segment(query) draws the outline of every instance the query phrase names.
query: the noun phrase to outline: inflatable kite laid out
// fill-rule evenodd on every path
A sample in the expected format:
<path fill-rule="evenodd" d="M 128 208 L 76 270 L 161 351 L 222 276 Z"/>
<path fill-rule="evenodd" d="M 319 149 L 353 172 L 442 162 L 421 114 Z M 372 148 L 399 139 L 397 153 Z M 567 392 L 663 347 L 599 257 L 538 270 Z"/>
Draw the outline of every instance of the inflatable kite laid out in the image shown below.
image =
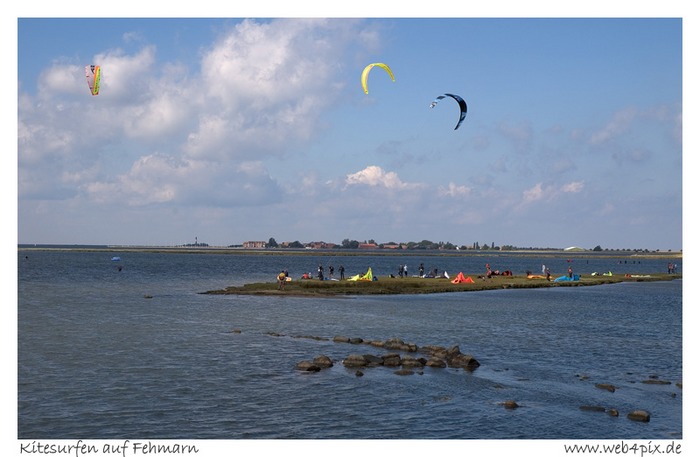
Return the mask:
<path fill-rule="evenodd" d="M 368 94 L 368 89 L 367 82 L 370 71 L 373 67 L 377 66 L 384 69 L 389 75 L 392 81 L 392 82 L 396 82 L 392 71 L 386 64 L 382 63 L 373 63 L 366 66 L 363 71 L 361 77 L 361 83 L 365 94 Z"/>
<path fill-rule="evenodd" d="M 579 281 L 580 279 L 580 275 L 574 275 L 571 277 L 565 275 L 559 277 L 554 280 L 555 282 L 568 281 Z"/>
<path fill-rule="evenodd" d="M 349 281 L 371 281 L 373 280 L 373 276 L 371 268 L 371 266 L 364 275 L 362 275 L 358 274 L 347 279 Z"/>
<path fill-rule="evenodd" d="M 465 277 L 462 272 L 458 272 L 460 273 L 451 281 L 453 284 L 466 283 L 474 283 L 473 279 L 470 277 Z"/>
<path fill-rule="evenodd" d="M 463 98 L 457 95 L 447 93 L 439 96 L 430 104 L 430 108 L 434 108 L 440 100 L 449 97 L 453 98 L 459 104 L 460 110 L 460 116 L 459 120 L 454 129 L 457 130 L 466 117 L 467 111 L 467 105 Z"/>
<path fill-rule="evenodd" d="M 90 91 L 93 96 L 98 95 L 99 91 L 99 87 L 101 74 L 100 65 L 85 65 L 85 74 Z"/>

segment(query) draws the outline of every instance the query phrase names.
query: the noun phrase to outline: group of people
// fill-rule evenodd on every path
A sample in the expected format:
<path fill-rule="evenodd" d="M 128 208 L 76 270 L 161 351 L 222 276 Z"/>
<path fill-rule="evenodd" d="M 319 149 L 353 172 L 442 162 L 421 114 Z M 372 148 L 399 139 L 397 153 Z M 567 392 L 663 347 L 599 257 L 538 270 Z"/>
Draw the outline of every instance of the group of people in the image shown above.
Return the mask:
<path fill-rule="evenodd" d="M 435 268 L 426 274 L 425 269 L 424 263 L 421 262 L 418 269 L 418 277 L 423 278 L 433 278 L 438 277 L 438 270 L 439 269 Z M 398 278 L 409 278 L 408 266 L 405 264 L 400 264 L 398 270 Z M 392 278 L 396 277 L 392 274 L 388 275 Z"/>
<path fill-rule="evenodd" d="M 325 279 L 324 273 L 324 269 L 323 265 L 319 264 L 317 274 L 318 279 L 323 280 Z M 329 274 L 328 278 L 333 279 L 335 273 L 335 269 L 333 265 L 329 265 L 328 270 L 328 274 Z M 343 265 L 340 265 L 339 268 L 340 280 L 345 279 L 345 269 Z M 306 278 L 309 279 L 311 278 Z"/>
<path fill-rule="evenodd" d="M 489 263 L 486 263 L 486 277 L 490 278 L 495 275 L 510 276 L 513 274 L 511 270 L 504 270 L 492 269 Z M 438 271 L 437 267 L 426 275 L 424 264 L 421 262 L 418 269 L 418 277 L 423 278 L 431 278 L 438 277 Z M 285 270 L 278 275 L 278 281 L 280 290 L 284 288 L 284 283 L 289 279 L 289 273 Z M 408 267 L 406 264 L 400 264 L 398 270 L 398 278 L 409 278 Z M 326 279 L 324 266 L 319 264 L 316 276 L 320 281 Z M 551 274 L 550 269 L 543 264 L 542 267 L 542 275 L 551 281 Z M 333 265 L 328 265 L 328 279 L 334 279 L 335 269 Z M 345 268 L 341 264 L 338 269 L 340 275 L 339 280 L 345 280 Z M 668 267 L 668 273 L 675 273 L 677 266 L 669 262 Z M 301 279 L 312 279 L 312 273 L 304 273 Z M 570 265 L 567 271 L 568 278 L 573 278 L 573 271 Z M 531 275 L 530 270 L 526 274 Z M 395 277 L 392 273 L 390 277 Z"/>
<path fill-rule="evenodd" d="M 315 276 L 310 273 L 304 273 L 300 279 L 313 279 L 314 277 L 320 280 L 331 279 L 335 279 L 335 269 L 333 265 L 329 265 L 327 269 L 328 275 L 326 277 L 326 270 L 322 264 L 319 265 Z M 426 274 L 424 264 L 420 263 L 418 270 L 418 277 L 425 278 L 438 277 L 438 269 L 436 268 Z M 398 270 L 398 277 L 403 278 L 409 278 L 408 266 L 405 264 L 400 264 Z M 285 270 L 278 275 L 278 280 L 281 290 L 284 286 L 284 282 L 289 281 L 289 273 Z M 340 281 L 345 279 L 345 269 L 343 265 L 340 265 L 338 269 Z M 389 277 L 395 277 L 392 273 Z"/>
<path fill-rule="evenodd" d="M 401 264 L 403 265 L 399 265 L 398 271 L 398 275 L 400 278 L 407 277 L 408 277 L 408 266 L 405 264 Z"/>
<path fill-rule="evenodd" d="M 486 278 L 490 278 L 495 275 L 498 276 L 498 275 L 507 276 L 511 276 L 513 275 L 511 270 L 505 270 L 501 271 L 497 269 L 491 269 L 491 267 L 489 263 L 487 263 L 485 267 L 486 267 Z"/>
<path fill-rule="evenodd" d="M 326 280 L 324 265 L 319 264 L 316 275 L 316 278 L 320 280 Z M 328 279 L 334 279 L 335 269 L 333 265 L 329 265 L 328 270 Z M 338 269 L 340 276 L 341 280 L 345 279 L 345 269 L 343 265 L 340 265 Z M 301 279 L 312 279 L 313 275 L 309 272 L 305 273 L 301 276 Z"/>

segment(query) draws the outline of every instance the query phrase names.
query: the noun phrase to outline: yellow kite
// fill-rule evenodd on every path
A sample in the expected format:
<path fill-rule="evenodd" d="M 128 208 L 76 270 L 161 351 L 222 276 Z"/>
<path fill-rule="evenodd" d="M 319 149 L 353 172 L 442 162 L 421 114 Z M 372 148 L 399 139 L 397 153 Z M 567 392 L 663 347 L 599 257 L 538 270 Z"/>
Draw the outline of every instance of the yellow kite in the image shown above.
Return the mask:
<path fill-rule="evenodd" d="M 366 66 L 362 73 L 361 79 L 361 83 L 365 93 L 368 94 L 368 90 L 367 81 L 370 70 L 375 66 L 381 67 L 388 73 L 391 78 L 392 82 L 396 82 L 394 76 L 390 68 L 386 64 L 382 63 L 373 63 Z"/>

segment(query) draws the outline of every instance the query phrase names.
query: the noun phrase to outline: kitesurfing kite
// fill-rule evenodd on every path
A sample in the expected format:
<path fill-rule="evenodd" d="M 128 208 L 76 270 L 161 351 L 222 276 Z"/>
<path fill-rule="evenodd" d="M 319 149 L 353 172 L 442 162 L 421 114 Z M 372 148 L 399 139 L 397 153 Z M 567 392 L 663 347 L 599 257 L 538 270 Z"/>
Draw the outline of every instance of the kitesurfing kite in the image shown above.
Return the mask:
<path fill-rule="evenodd" d="M 85 65 L 85 73 L 88 85 L 91 92 L 92 96 L 98 95 L 99 91 L 100 75 L 101 71 L 99 65 Z"/>
<path fill-rule="evenodd" d="M 375 66 L 381 67 L 388 73 L 391 78 L 392 82 L 396 82 L 394 76 L 390 68 L 386 64 L 382 63 L 373 63 L 366 66 L 363 71 L 361 77 L 361 83 L 365 93 L 368 94 L 368 90 L 367 81 L 370 70 Z"/>
<path fill-rule="evenodd" d="M 460 107 L 461 111 L 459 120 L 454 129 L 457 130 L 465 118 L 467 113 L 467 105 L 465 101 L 461 97 L 457 95 L 446 93 L 446 94 L 439 96 L 430 104 L 430 109 L 436 106 L 439 100 L 444 99 L 442 98 L 450 97 L 457 101 Z"/>

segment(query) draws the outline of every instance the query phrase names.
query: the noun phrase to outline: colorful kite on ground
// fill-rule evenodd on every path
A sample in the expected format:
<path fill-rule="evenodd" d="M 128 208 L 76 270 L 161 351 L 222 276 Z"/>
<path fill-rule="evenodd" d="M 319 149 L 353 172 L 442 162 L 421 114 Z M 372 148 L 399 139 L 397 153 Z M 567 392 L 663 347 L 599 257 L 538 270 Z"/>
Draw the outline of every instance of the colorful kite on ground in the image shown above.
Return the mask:
<path fill-rule="evenodd" d="M 346 280 L 350 281 L 371 281 L 374 279 L 371 268 L 370 266 L 367 271 L 364 275 L 358 274 L 351 277 Z"/>
<path fill-rule="evenodd" d="M 98 95 L 99 91 L 100 77 L 101 70 L 99 65 L 85 65 L 85 73 L 88 85 L 92 95 Z"/>
<path fill-rule="evenodd" d="M 394 76 L 390 68 L 386 64 L 382 63 L 373 63 L 366 66 L 362 73 L 361 82 L 364 92 L 368 95 L 368 90 L 367 81 L 370 70 L 375 66 L 381 67 L 388 73 L 391 78 L 392 82 L 396 82 Z"/>
<path fill-rule="evenodd" d="M 467 105 L 465 101 L 461 97 L 457 95 L 446 93 L 446 94 L 439 96 L 430 104 L 430 109 L 436 106 L 439 100 L 444 99 L 442 98 L 450 97 L 457 101 L 460 107 L 461 112 L 460 113 L 460 117 L 458 122 L 454 130 L 458 129 L 462 122 L 465 118 L 467 113 Z"/>

